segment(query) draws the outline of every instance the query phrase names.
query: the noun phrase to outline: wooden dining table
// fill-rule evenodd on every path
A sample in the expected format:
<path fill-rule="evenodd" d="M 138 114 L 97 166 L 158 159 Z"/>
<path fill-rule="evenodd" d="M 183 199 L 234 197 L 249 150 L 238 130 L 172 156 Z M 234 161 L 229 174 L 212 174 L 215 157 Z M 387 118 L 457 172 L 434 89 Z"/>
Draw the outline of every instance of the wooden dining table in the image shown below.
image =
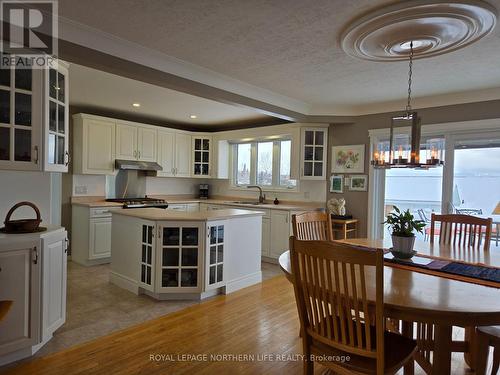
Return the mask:
<path fill-rule="evenodd" d="M 500 289 L 483 285 L 422 273 L 415 270 L 398 268 L 386 265 L 384 269 L 384 299 L 385 313 L 387 317 L 403 321 L 403 334 L 413 337 L 413 322 L 429 323 L 435 326 L 433 361 L 431 370 L 432 374 L 451 374 L 451 355 L 453 351 L 463 351 L 468 364 L 473 368 L 474 327 L 486 325 L 500 325 Z M 500 268 L 500 248 L 491 247 L 489 251 L 482 252 L 472 248 L 417 241 L 414 248 L 420 255 L 470 263 L 477 263 Z M 381 240 L 361 239 L 357 238 L 335 241 L 360 247 L 386 249 L 393 247 L 390 239 Z M 293 283 L 289 251 L 285 251 L 279 258 L 280 267 L 288 279 Z M 466 340 L 462 342 L 453 341 L 452 334 L 453 325 L 466 328 Z M 368 286 L 367 299 L 375 296 L 374 286 Z M 405 374 L 412 374 L 414 365 L 405 367 Z"/>

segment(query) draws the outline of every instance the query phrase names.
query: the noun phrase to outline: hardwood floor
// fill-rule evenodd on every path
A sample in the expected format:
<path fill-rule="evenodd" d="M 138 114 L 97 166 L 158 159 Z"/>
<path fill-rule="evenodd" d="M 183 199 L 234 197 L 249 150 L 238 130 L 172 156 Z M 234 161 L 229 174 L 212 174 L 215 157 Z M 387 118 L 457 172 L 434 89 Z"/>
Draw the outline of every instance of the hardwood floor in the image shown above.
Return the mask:
<path fill-rule="evenodd" d="M 100 374 L 268 374 L 302 374 L 302 364 L 298 356 L 303 352 L 298 334 L 299 326 L 292 285 L 282 275 L 226 296 L 221 296 L 170 314 L 48 356 L 33 359 L 6 370 L 6 374 L 38 375 Z M 463 374 L 468 373 L 458 353 L 454 358 L 452 368 L 453 374 Z M 325 369 L 315 365 L 317 375 Z M 188 358 L 187 355 L 199 355 L 199 358 Z M 416 365 L 416 373 L 421 374 L 420 369 Z M 242 356 L 238 362 L 235 356 Z"/>

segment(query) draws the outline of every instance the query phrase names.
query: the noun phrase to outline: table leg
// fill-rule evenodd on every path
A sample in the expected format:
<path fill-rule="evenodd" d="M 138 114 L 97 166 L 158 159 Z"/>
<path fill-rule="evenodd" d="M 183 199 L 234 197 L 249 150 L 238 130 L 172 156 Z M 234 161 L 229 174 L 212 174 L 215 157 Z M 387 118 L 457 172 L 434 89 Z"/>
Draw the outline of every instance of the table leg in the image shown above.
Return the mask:
<path fill-rule="evenodd" d="M 444 325 L 436 325 L 435 338 L 434 354 L 433 358 L 432 375 L 441 375 L 450 374 L 451 370 L 451 358 L 452 330 L 452 326 Z"/>
<path fill-rule="evenodd" d="M 409 338 L 413 338 L 413 322 L 410 322 L 402 321 L 402 335 Z M 414 375 L 414 361 L 412 358 L 404 367 L 404 375 Z"/>
<path fill-rule="evenodd" d="M 464 353 L 464 359 L 468 366 L 473 370 L 475 369 L 476 365 L 477 349 L 478 351 L 477 344 L 477 335 L 475 327 L 466 327 L 465 332 L 464 341 L 468 343 L 469 350 Z"/>

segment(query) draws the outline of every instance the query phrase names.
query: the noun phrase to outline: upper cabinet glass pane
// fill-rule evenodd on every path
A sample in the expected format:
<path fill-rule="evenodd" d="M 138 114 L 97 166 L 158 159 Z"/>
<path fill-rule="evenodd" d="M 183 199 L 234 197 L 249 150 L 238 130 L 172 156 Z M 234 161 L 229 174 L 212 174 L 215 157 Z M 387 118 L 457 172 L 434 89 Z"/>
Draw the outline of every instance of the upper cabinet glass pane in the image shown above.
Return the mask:
<path fill-rule="evenodd" d="M 32 112 L 31 99 L 31 95 L 20 93 L 15 93 L 15 124 L 18 125 L 31 126 L 32 122 Z"/>
<path fill-rule="evenodd" d="M 0 160 L 9 160 L 10 158 L 10 129 L 5 127 L 0 127 Z"/>
<path fill-rule="evenodd" d="M 57 80 L 57 71 L 53 69 L 49 69 L 49 94 L 51 98 L 57 99 L 57 89 L 58 85 Z"/>
<path fill-rule="evenodd" d="M 314 143 L 314 131 L 305 131 L 305 144 L 308 145 L 313 145 Z"/>
<path fill-rule="evenodd" d="M 10 86 L 10 82 L 11 70 L 9 69 L 0 69 L 0 85 L 6 86 Z"/>
<path fill-rule="evenodd" d="M 32 89 L 32 70 L 30 69 L 16 69 L 15 72 L 15 87 L 19 89 L 27 90 L 31 91 Z"/>
<path fill-rule="evenodd" d="M 31 130 L 15 129 L 14 156 L 14 161 L 20 161 L 31 162 Z"/>
<path fill-rule="evenodd" d="M 315 134 L 315 144 L 318 145 L 324 145 L 324 135 L 323 131 L 316 131 Z"/>
<path fill-rule="evenodd" d="M 61 133 L 65 133 L 65 107 L 61 105 L 58 105 L 58 132 Z"/>
<path fill-rule="evenodd" d="M 58 85 L 57 89 L 58 93 L 58 100 L 62 102 L 65 102 L 65 77 L 62 73 L 58 72 Z"/>
<path fill-rule="evenodd" d="M 202 142 L 203 146 L 203 150 L 208 151 L 209 149 L 209 140 L 207 139 L 203 139 Z"/>
<path fill-rule="evenodd" d="M 49 130 L 52 131 L 56 132 L 57 130 L 57 105 L 55 102 L 51 101 L 49 101 Z M 145 243 L 145 238 L 144 241 Z"/>
<path fill-rule="evenodd" d="M 195 139 L 195 150 L 201 150 L 201 139 Z"/>
<path fill-rule="evenodd" d="M 0 90 L 0 123 L 9 124 L 10 124 L 10 91 L 4 90 Z"/>

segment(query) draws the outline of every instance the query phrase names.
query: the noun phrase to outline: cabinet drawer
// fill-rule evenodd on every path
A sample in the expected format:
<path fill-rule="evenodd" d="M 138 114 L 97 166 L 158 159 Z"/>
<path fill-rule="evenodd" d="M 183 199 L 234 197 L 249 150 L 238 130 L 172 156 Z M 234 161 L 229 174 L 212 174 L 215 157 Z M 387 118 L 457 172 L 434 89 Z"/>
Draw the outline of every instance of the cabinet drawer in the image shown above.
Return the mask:
<path fill-rule="evenodd" d="M 167 210 L 180 211 L 187 211 L 187 207 L 188 208 L 186 204 L 169 204 Z"/>
<path fill-rule="evenodd" d="M 90 218 L 110 217 L 112 216 L 112 210 L 116 210 L 118 208 L 99 207 L 97 208 L 91 208 L 90 211 Z"/>

